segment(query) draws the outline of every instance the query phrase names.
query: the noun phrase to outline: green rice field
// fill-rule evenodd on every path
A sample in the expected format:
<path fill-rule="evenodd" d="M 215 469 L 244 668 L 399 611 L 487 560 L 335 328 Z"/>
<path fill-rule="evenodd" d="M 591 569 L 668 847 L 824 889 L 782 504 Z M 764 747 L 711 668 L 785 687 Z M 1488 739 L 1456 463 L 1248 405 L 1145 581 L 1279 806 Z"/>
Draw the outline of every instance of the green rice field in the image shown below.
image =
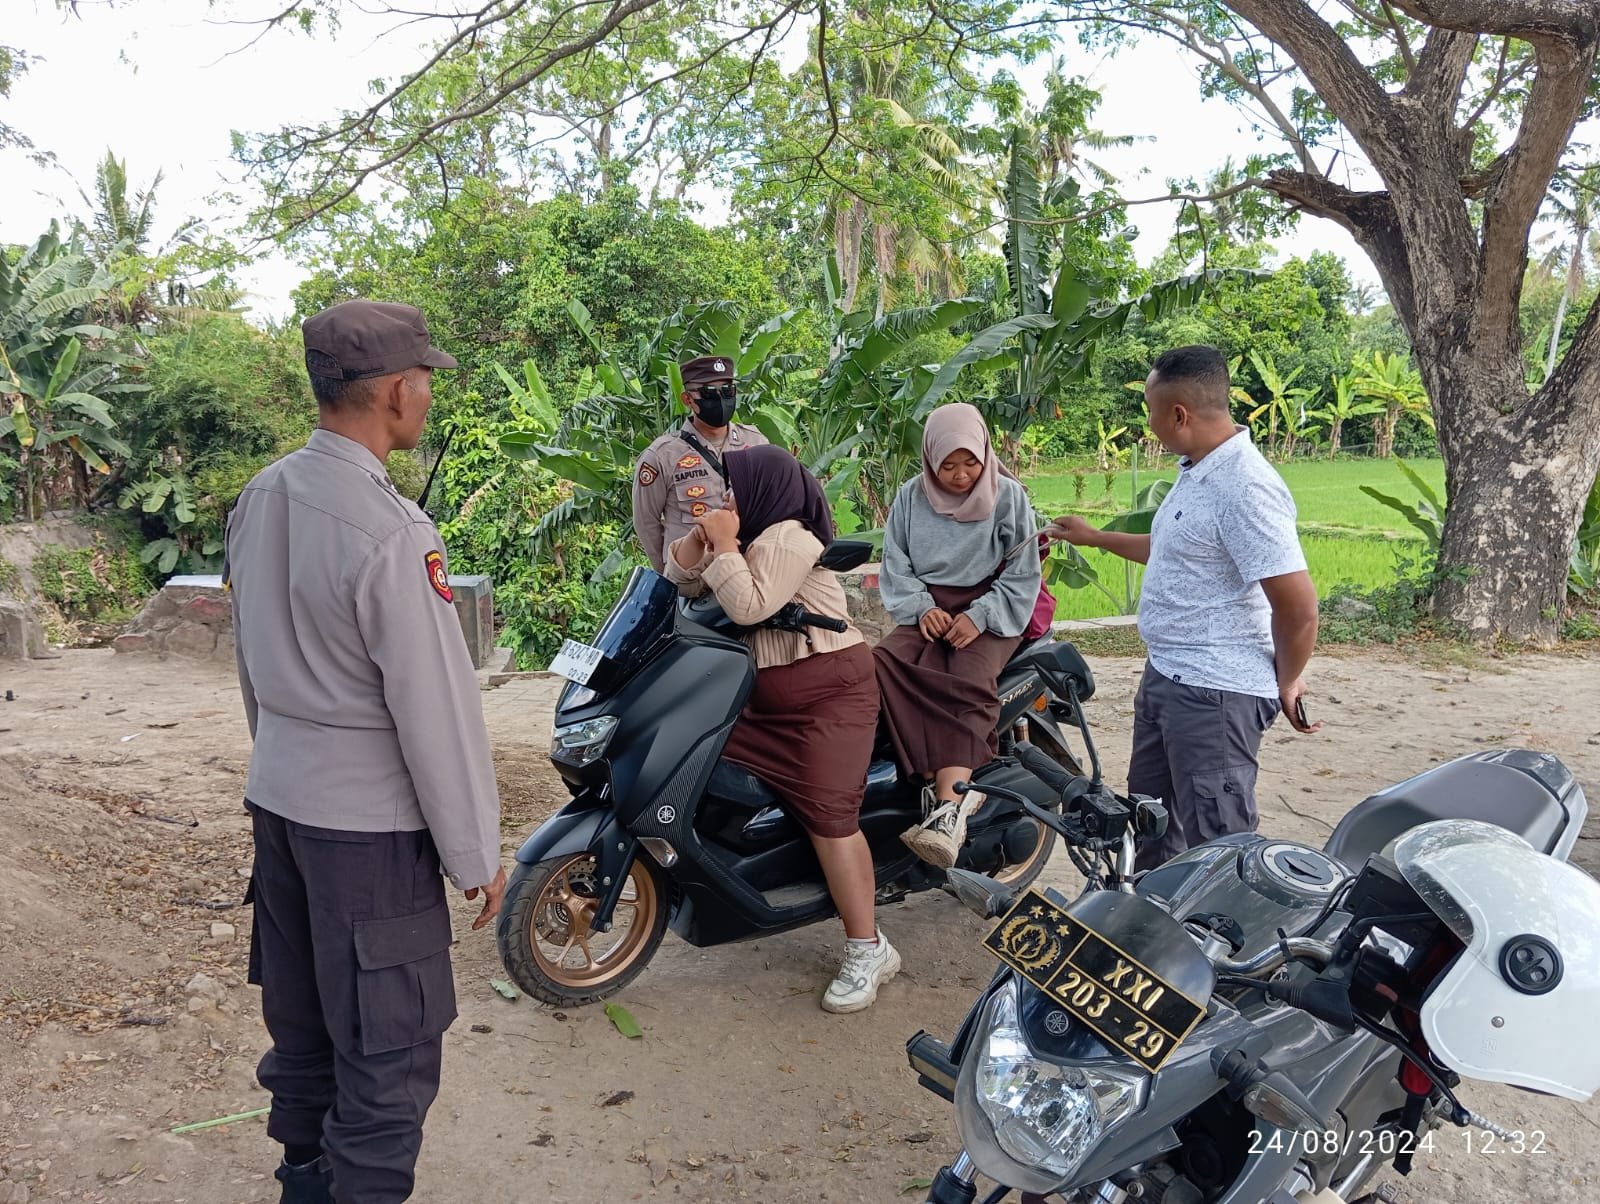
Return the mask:
<path fill-rule="evenodd" d="M 1341 584 L 1369 588 L 1385 585 L 1394 579 L 1398 556 L 1416 559 L 1423 547 L 1421 537 L 1399 514 L 1370 498 L 1358 488 L 1365 483 L 1409 502 L 1416 500 L 1415 490 L 1391 460 L 1343 459 L 1335 461 L 1303 460 L 1277 465 L 1296 501 L 1303 547 L 1319 594 L 1325 597 Z M 1101 472 L 1083 468 L 1083 493 L 1079 498 L 1072 466 L 1046 463 L 1025 478 L 1036 508 L 1045 515 L 1076 512 L 1096 523 L 1132 506 L 1134 473 L 1118 472 L 1109 498 Z M 1120 606 L 1096 588 L 1070 589 L 1057 586 L 1057 619 L 1096 618 L 1119 613 Z M 1106 587 L 1121 598 L 1126 592 L 1125 562 L 1103 552 L 1086 551 Z M 1443 464 L 1438 458 L 1406 461 L 1443 495 Z M 1141 488 L 1157 477 L 1172 478 L 1176 471 L 1170 456 L 1161 468 L 1140 470 L 1136 478 Z M 1132 566 L 1134 598 L 1143 566 Z"/>

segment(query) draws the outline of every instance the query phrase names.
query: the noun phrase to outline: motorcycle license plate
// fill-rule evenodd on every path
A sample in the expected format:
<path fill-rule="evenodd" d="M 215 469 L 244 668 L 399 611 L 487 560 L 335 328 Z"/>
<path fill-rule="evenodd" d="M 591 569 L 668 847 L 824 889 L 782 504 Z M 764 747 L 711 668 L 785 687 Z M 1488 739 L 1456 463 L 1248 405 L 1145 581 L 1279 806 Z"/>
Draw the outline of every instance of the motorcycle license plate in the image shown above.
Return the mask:
<path fill-rule="evenodd" d="M 1013 905 L 983 942 L 987 949 L 1115 1049 L 1120 1050 L 1151 1073 L 1157 1073 L 1206 1013 L 1206 1008 L 1154 972 L 1132 951 L 1119 947 L 1038 892 L 1030 889 Z"/>
<path fill-rule="evenodd" d="M 602 650 L 567 638 L 551 663 L 548 671 L 581 685 L 587 684 L 603 657 Z"/>

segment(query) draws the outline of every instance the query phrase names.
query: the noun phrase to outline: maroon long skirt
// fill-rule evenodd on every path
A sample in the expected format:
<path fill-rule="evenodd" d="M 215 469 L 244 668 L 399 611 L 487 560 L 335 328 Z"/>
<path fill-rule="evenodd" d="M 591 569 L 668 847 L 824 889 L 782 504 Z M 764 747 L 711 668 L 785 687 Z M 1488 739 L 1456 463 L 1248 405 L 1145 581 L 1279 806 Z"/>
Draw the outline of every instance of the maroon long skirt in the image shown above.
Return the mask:
<path fill-rule="evenodd" d="M 965 766 L 973 770 L 987 763 L 998 752 L 996 726 L 1000 708 L 997 692 L 998 676 L 1022 640 L 1021 636 L 1003 637 L 984 632 L 964 649 L 957 649 L 943 639 L 928 641 L 916 625 L 901 625 L 884 637 L 873 651 L 886 724 L 899 762 L 908 773 L 931 777 L 947 766 Z M 928 586 L 938 607 L 956 616 L 989 590 L 992 580 L 970 587 Z"/>
<path fill-rule="evenodd" d="M 751 698 L 725 744 L 724 758 L 751 771 L 769 785 L 810 835 L 840 839 L 857 833 L 867 770 L 871 761 L 879 706 L 879 694 L 870 649 L 863 643 L 835 652 L 814 654 L 788 665 L 759 669 Z"/>

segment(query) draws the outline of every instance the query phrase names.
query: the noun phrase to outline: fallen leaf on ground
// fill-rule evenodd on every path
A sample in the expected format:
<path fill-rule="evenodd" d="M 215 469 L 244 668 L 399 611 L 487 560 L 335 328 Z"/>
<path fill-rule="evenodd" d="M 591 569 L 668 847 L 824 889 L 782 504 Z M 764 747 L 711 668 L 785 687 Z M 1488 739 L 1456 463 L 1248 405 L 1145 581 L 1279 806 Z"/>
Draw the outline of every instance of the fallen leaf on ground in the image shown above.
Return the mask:
<path fill-rule="evenodd" d="M 605 1013 L 619 1032 L 625 1037 L 632 1039 L 642 1038 L 643 1032 L 636 1019 L 628 1009 L 622 1005 L 614 1002 L 607 1002 L 604 1007 Z"/>

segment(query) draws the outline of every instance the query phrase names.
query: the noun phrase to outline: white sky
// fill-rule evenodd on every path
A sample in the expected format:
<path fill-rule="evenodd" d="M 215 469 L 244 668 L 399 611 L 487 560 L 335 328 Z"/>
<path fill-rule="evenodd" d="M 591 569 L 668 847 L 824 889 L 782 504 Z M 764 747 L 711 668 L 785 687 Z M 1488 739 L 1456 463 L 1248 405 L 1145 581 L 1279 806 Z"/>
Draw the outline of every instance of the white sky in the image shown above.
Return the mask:
<path fill-rule="evenodd" d="M 235 0 L 214 10 L 203 0 L 141 0 L 107 9 L 86 3 L 81 20 L 59 11 L 52 0 L 1 0 L 0 40 L 42 57 L 14 86 L 4 119 L 58 158 L 59 167 L 39 168 L 17 149 L 0 152 L 0 242 L 25 242 L 39 235 L 51 220 L 84 212 L 78 189 L 91 192 L 95 166 L 108 147 L 126 162 L 133 186 L 144 186 L 160 169 L 165 175 L 157 196 L 158 241 L 186 216 L 201 216 L 219 233 L 243 220 L 248 183 L 229 156 L 232 131 L 267 131 L 289 121 L 315 122 L 363 100 L 370 78 L 397 75 L 417 62 L 420 39 L 416 28 L 381 37 L 393 21 L 365 16 L 351 7 L 337 38 L 280 30 L 244 50 L 254 30 L 218 22 L 229 13 L 257 14 L 275 9 L 270 0 Z M 1244 115 L 1223 101 L 1201 99 L 1192 62 L 1176 47 L 1154 42 L 1113 57 L 1092 57 L 1075 46 L 1063 47 L 1068 75 L 1084 75 L 1104 96 L 1095 124 L 1106 133 L 1153 135 L 1132 147 L 1095 154 L 1096 160 L 1120 176 L 1125 196 L 1139 197 L 1163 194 L 1168 177 L 1203 177 L 1225 160 L 1278 149 L 1249 130 Z M 306 273 L 276 254 L 239 273 L 257 318 L 282 318 L 290 312 L 289 292 Z M 1298 229 L 1278 242 L 1285 256 L 1327 249 L 1346 257 L 1356 280 L 1376 282 L 1376 274 L 1354 241 L 1330 221 L 1302 217 Z M 1163 203 L 1129 211 L 1140 231 L 1139 256 L 1146 263 L 1166 245 L 1177 208 Z M 704 205 L 706 221 L 726 212 L 722 197 L 704 191 L 690 194 Z"/>

